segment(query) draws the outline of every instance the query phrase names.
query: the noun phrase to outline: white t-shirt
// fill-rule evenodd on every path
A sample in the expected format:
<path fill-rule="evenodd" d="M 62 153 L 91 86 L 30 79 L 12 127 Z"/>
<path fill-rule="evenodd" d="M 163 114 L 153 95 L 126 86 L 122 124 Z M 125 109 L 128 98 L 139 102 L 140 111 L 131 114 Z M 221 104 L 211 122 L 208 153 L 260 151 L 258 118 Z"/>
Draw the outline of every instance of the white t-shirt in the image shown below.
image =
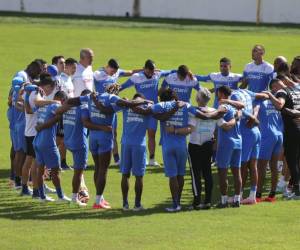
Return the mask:
<path fill-rule="evenodd" d="M 76 97 L 80 96 L 82 91 L 86 89 L 88 89 L 91 91 L 93 91 L 93 75 L 92 66 L 90 66 L 86 67 L 86 68 L 79 63 L 78 65 L 77 63 L 77 68 L 75 73 L 72 79 L 74 87 L 74 97 Z"/>
<path fill-rule="evenodd" d="M 190 143 L 194 144 L 201 145 L 208 141 L 210 141 L 213 139 L 216 126 L 216 125 L 221 126 L 226 122 L 221 118 L 217 120 L 211 120 L 213 119 L 205 120 L 204 120 L 191 116 L 190 115 L 188 124 L 192 126 L 195 128 L 191 134 L 190 135 Z M 207 108 L 210 112 L 216 110 L 212 108 L 211 108 Z"/>
<path fill-rule="evenodd" d="M 65 92 L 68 96 L 70 98 L 74 97 L 74 86 L 72 81 L 72 77 L 68 75 L 63 72 L 62 72 L 60 76 L 60 79 L 59 79 L 61 87 L 61 90 Z"/>
<path fill-rule="evenodd" d="M 25 136 L 29 137 L 36 136 L 37 132 L 35 128 L 35 127 L 37 124 L 37 114 L 35 111 L 33 114 L 29 114 L 25 112 Z M 37 97 L 37 95 L 36 91 L 32 91 L 29 96 L 29 104 L 31 108 L 32 109 L 36 107 L 35 105 L 35 101 Z M 24 91 L 23 98 L 25 101 L 25 96 L 26 94 Z"/>

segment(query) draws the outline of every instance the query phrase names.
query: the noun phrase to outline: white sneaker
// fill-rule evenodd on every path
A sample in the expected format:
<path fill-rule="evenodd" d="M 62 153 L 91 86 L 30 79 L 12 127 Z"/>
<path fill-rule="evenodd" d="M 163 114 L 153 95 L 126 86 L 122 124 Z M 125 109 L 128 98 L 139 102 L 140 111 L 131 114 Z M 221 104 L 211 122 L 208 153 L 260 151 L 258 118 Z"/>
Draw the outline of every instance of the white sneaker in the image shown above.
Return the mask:
<path fill-rule="evenodd" d="M 122 211 L 129 211 L 130 209 L 129 210 L 129 205 L 127 204 L 125 205 L 124 205 L 122 209 L 124 210 Z"/>
<path fill-rule="evenodd" d="M 282 161 L 278 161 L 277 166 L 277 168 L 278 172 L 282 172 L 283 166 L 283 162 Z"/>
<path fill-rule="evenodd" d="M 138 207 L 134 206 L 133 211 L 137 212 L 145 210 L 145 209 L 142 205 Z"/>
<path fill-rule="evenodd" d="M 283 191 L 283 196 L 284 198 L 288 198 L 292 193 L 292 191 L 288 188 L 286 186 L 284 193 Z"/>
<path fill-rule="evenodd" d="M 300 195 L 296 195 L 294 192 L 290 194 L 287 198 L 289 200 L 300 200 Z"/>
<path fill-rule="evenodd" d="M 49 202 L 53 202 L 56 201 L 52 198 L 48 196 L 46 196 L 45 199 L 39 198 L 39 201 L 43 203 Z"/>
<path fill-rule="evenodd" d="M 51 188 L 45 184 L 44 187 L 45 193 L 48 194 L 55 194 L 56 192 L 56 190 L 52 188 Z"/>
<path fill-rule="evenodd" d="M 166 211 L 171 213 L 175 212 L 179 212 L 181 210 L 181 206 L 178 205 L 176 208 L 173 207 L 167 208 L 166 207 Z"/>
<path fill-rule="evenodd" d="M 276 191 L 277 192 L 282 192 L 282 193 L 286 190 L 287 184 L 284 182 L 280 182 L 277 184 Z"/>
<path fill-rule="evenodd" d="M 114 165 L 119 166 L 120 164 L 120 160 L 117 161 L 117 163 L 116 161 Z"/>
<path fill-rule="evenodd" d="M 58 198 L 57 202 L 60 203 L 70 203 L 71 201 L 71 199 L 64 195 L 62 198 Z"/>
<path fill-rule="evenodd" d="M 149 164 L 147 165 L 155 167 L 160 167 L 160 164 L 153 159 L 150 159 L 149 162 Z"/>
<path fill-rule="evenodd" d="M 80 207 L 86 207 L 87 205 L 87 204 L 82 202 L 78 199 L 73 199 L 71 200 L 72 204 L 76 205 Z"/>

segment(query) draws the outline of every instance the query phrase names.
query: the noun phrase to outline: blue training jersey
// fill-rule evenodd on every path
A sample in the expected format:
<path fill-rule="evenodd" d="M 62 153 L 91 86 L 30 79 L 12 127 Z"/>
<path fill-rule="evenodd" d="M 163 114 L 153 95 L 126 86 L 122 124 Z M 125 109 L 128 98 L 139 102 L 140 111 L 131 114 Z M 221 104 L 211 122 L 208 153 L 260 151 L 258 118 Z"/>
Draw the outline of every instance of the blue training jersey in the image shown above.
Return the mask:
<path fill-rule="evenodd" d="M 116 73 L 114 75 L 110 75 L 106 73 L 105 68 L 100 68 L 100 69 L 94 72 L 94 85 L 96 92 L 98 92 L 100 94 L 104 93 L 106 89 L 107 86 L 117 83 L 119 77 L 120 77 L 124 76 L 125 72 L 124 70 L 120 69 L 118 69 Z"/>
<path fill-rule="evenodd" d="M 56 140 L 57 124 L 53 124 L 51 128 L 44 129 L 39 132 L 38 131 L 33 143 L 36 147 L 41 148 L 45 148 L 56 147 Z M 40 124 L 44 123 L 48 121 L 56 115 L 56 111 L 59 106 L 60 108 L 60 105 L 56 103 L 55 103 L 41 107 L 38 108 L 37 113 L 37 123 Z"/>
<path fill-rule="evenodd" d="M 257 65 L 253 62 L 250 63 L 246 65 L 243 74 L 244 79 L 245 79 L 248 84 L 248 89 L 256 93 L 263 91 L 268 89 L 268 85 L 273 78 L 274 74 L 274 69 L 273 65 L 269 64 L 270 63 L 264 61 L 261 65 Z"/>
<path fill-rule="evenodd" d="M 194 89 L 198 91 L 200 88 L 199 82 L 197 81 L 196 77 L 193 77 L 193 79 L 190 79 L 188 75 L 183 81 L 179 80 L 177 73 L 172 73 L 165 78 L 162 84 L 163 89 L 164 88 L 170 88 L 175 91 L 177 95 L 179 100 L 190 103 L 190 99 L 192 91 L 192 89 Z"/>
<path fill-rule="evenodd" d="M 214 91 L 215 95 L 213 107 L 216 108 L 218 107 L 217 91 L 219 87 L 223 86 L 227 86 L 234 90 L 238 89 L 238 83 L 242 80 L 243 76 L 241 74 L 231 73 L 231 71 L 228 75 L 224 75 L 220 72 L 216 73 L 212 73 L 206 76 L 196 75 L 195 76 L 198 81 L 207 82 L 212 82 L 214 86 Z"/>
<path fill-rule="evenodd" d="M 72 150 L 77 150 L 88 147 L 87 140 L 87 128 L 84 127 L 82 122 L 81 120 L 82 114 L 81 116 L 82 111 L 80 106 L 76 107 L 73 107 L 66 112 L 65 112 L 63 116 L 64 138 L 64 142 L 66 146 L 67 149 Z"/>

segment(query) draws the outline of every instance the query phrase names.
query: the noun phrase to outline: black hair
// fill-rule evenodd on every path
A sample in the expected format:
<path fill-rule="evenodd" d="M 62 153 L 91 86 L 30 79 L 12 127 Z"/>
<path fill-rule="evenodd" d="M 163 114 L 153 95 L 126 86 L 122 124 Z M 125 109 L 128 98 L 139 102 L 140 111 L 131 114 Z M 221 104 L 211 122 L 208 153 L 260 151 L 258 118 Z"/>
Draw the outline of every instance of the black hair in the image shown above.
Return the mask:
<path fill-rule="evenodd" d="M 186 78 L 186 76 L 187 76 L 189 72 L 189 68 L 185 65 L 180 65 L 177 70 L 177 74 L 184 78 Z"/>
<path fill-rule="evenodd" d="M 65 57 L 62 55 L 56 55 L 58 56 L 54 56 L 52 59 L 52 63 L 53 65 L 57 65 L 57 64 L 59 60 L 60 59 Z"/>
<path fill-rule="evenodd" d="M 146 61 L 144 67 L 146 69 L 150 69 L 148 70 L 154 71 L 155 69 L 155 62 L 153 60 L 149 59 L 147 60 Z"/>
<path fill-rule="evenodd" d="M 65 64 L 68 65 L 77 64 L 78 63 L 77 60 L 76 60 L 73 58 L 68 58 L 65 60 Z"/>
<path fill-rule="evenodd" d="M 119 65 L 117 61 L 117 60 L 112 58 L 112 60 L 111 58 L 108 62 L 108 66 L 112 68 L 117 70 L 118 68 L 119 70 Z"/>
<path fill-rule="evenodd" d="M 260 44 L 256 44 L 253 48 L 254 50 L 254 48 L 258 48 L 262 50 L 265 55 L 265 47 L 264 46 Z"/>
<path fill-rule="evenodd" d="M 55 85 L 55 81 L 53 81 L 51 75 L 48 73 L 41 73 L 40 75 L 40 79 L 39 86 L 43 86 L 48 85 L 54 86 Z"/>
<path fill-rule="evenodd" d="M 165 89 L 160 93 L 159 98 L 160 96 L 160 101 L 163 102 L 167 101 L 178 100 L 178 99 L 177 95 L 175 91 L 169 88 L 167 89 Z"/>
<path fill-rule="evenodd" d="M 290 70 L 289 64 L 286 62 L 282 62 L 278 65 L 277 72 L 284 72 L 288 73 Z"/>
<path fill-rule="evenodd" d="M 89 89 L 86 89 L 81 92 L 81 96 L 83 96 L 88 95 L 92 93 Z"/>
<path fill-rule="evenodd" d="M 224 57 L 220 59 L 220 63 L 222 63 L 231 64 L 231 60 L 229 58 L 225 57 Z"/>
<path fill-rule="evenodd" d="M 60 90 L 59 92 L 58 90 L 54 96 L 54 99 L 57 99 L 55 98 L 62 100 L 67 100 L 68 98 L 67 94 L 63 91 Z"/>
<path fill-rule="evenodd" d="M 145 96 L 143 94 L 139 93 L 135 93 L 133 97 L 133 99 L 140 98 L 146 99 L 145 98 Z"/>
<path fill-rule="evenodd" d="M 35 59 L 34 62 L 36 62 L 40 64 L 41 66 L 47 64 L 47 62 L 43 59 Z"/>
<path fill-rule="evenodd" d="M 217 91 L 224 94 L 226 97 L 227 95 L 227 97 L 231 95 L 232 91 L 230 87 L 226 86 L 222 86 L 218 88 Z"/>
<path fill-rule="evenodd" d="M 278 78 L 281 78 L 281 76 L 277 76 L 277 78 L 272 79 L 269 84 L 269 89 L 271 89 L 273 84 L 277 83 L 281 80 Z"/>

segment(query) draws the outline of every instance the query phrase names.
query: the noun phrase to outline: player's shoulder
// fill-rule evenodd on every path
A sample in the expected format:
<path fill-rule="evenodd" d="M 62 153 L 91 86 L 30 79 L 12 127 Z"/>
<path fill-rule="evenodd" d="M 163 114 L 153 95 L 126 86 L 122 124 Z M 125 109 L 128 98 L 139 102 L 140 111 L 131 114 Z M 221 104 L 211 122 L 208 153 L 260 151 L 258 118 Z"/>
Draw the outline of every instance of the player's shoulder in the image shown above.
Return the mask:
<path fill-rule="evenodd" d="M 138 83 L 144 81 L 145 77 L 144 73 L 142 72 L 137 72 L 133 74 L 130 78 L 133 82 Z"/>
<path fill-rule="evenodd" d="M 244 71 L 246 71 L 251 70 L 254 66 L 255 68 L 255 65 L 253 61 L 248 63 L 245 65 Z"/>
<path fill-rule="evenodd" d="M 236 79 L 238 79 L 242 78 L 242 74 L 238 73 L 236 73 L 230 72 L 229 75 L 229 77 Z"/>
<path fill-rule="evenodd" d="M 273 73 L 274 71 L 274 66 L 268 62 L 266 61 L 263 62 L 265 72 L 268 73 Z"/>
<path fill-rule="evenodd" d="M 178 80 L 178 77 L 177 72 L 174 72 L 170 74 L 164 79 L 169 80 L 173 80 L 171 81 Z"/>

